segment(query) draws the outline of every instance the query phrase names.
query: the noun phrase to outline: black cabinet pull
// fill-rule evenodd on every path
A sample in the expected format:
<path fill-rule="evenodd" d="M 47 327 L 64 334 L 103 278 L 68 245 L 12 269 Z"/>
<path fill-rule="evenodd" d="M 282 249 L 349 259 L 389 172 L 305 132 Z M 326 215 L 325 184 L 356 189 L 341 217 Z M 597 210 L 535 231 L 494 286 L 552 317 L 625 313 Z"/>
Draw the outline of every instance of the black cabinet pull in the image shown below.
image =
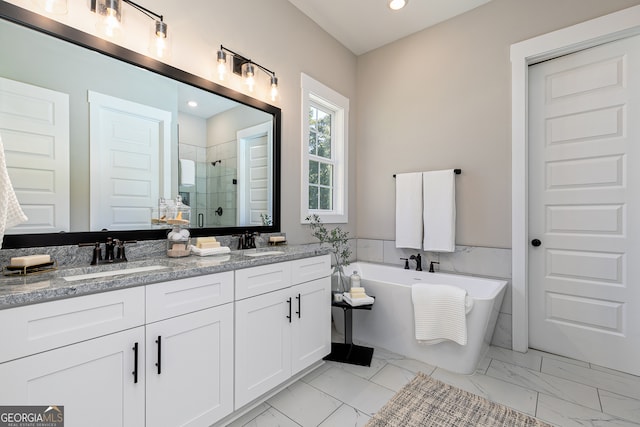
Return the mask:
<path fill-rule="evenodd" d="M 133 349 L 134 353 L 134 369 L 132 373 L 134 377 L 134 383 L 138 383 L 138 343 L 137 341 L 134 345 Z"/>
<path fill-rule="evenodd" d="M 155 364 L 157 367 L 157 374 L 161 374 L 161 336 L 158 336 L 156 341 L 155 341 L 157 344 L 157 363 Z"/>
<path fill-rule="evenodd" d="M 532 246 L 537 247 L 538 247 L 543 243 L 538 239 L 533 239 L 531 242 Z"/>
<path fill-rule="evenodd" d="M 287 300 L 288 306 L 289 315 L 287 316 L 285 316 L 289 319 L 289 323 L 291 323 L 292 319 L 292 315 L 291 317 L 292 311 L 292 298 L 290 298 Z"/>
<path fill-rule="evenodd" d="M 298 318 L 301 318 L 301 294 L 299 293 L 296 297 L 296 298 L 298 301 L 298 311 L 296 313 L 298 316 Z"/>

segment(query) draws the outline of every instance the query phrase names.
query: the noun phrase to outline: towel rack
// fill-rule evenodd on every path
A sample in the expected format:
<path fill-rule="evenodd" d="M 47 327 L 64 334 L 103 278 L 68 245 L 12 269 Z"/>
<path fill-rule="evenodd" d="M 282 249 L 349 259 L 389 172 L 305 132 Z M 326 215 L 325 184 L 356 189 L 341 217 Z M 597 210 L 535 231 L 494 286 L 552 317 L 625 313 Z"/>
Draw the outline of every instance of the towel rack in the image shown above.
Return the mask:
<path fill-rule="evenodd" d="M 454 173 L 457 175 L 461 174 L 462 170 L 460 169 L 454 169 Z M 396 174 L 393 174 L 393 178 L 396 178 Z"/>

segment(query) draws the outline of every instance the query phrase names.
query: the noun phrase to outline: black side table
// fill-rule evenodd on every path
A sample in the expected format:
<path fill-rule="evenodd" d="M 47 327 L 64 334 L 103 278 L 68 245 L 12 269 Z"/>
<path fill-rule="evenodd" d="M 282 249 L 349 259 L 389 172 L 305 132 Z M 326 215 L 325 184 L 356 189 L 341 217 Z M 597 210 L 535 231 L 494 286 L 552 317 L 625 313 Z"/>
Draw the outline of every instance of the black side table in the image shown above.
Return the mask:
<path fill-rule="evenodd" d="M 342 308 L 344 313 L 344 323 L 345 343 L 336 343 L 332 342 L 331 352 L 328 356 L 324 357 L 324 360 L 353 364 L 363 366 L 370 366 L 374 350 L 373 348 L 357 345 L 352 342 L 352 310 L 372 310 L 373 304 L 357 306 L 352 306 L 345 302 L 338 302 L 332 301 L 332 306 Z"/>

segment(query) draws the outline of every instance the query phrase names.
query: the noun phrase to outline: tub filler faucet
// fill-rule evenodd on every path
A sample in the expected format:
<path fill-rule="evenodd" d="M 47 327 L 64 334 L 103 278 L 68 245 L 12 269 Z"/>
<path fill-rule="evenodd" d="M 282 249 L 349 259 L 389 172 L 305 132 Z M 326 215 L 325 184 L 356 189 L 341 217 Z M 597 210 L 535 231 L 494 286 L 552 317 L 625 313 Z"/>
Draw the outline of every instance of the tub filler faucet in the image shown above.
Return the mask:
<path fill-rule="evenodd" d="M 417 255 L 411 255 L 409 259 L 417 261 L 416 262 L 416 271 L 422 271 L 422 259 L 420 254 L 415 254 Z"/>

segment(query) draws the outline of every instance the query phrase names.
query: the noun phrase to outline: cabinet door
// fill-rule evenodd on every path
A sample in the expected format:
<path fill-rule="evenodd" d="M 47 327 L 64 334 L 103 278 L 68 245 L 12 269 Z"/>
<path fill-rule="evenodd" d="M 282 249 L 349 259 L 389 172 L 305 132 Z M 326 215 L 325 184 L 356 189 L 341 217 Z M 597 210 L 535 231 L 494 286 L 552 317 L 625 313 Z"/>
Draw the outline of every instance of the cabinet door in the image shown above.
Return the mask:
<path fill-rule="evenodd" d="M 70 427 L 101 426 L 107 427 L 126 426 L 139 427 L 145 424 L 144 327 L 132 329 L 0 364 L 0 376 L 2 383 L 0 390 L 0 401 L 4 405 L 64 405 L 65 426 Z M 134 377 L 136 359 L 134 347 L 137 342 L 137 383 Z"/>
<path fill-rule="evenodd" d="M 208 426 L 232 412 L 233 408 L 233 303 L 219 306 L 147 325 L 147 426 Z"/>
<path fill-rule="evenodd" d="M 235 302 L 236 322 L 236 336 L 235 369 L 236 375 L 235 406 L 236 410 L 289 378 L 291 374 L 291 346 L 290 321 L 294 314 L 292 305 L 290 289 L 285 289 Z"/>
<path fill-rule="evenodd" d="M 292 287 L 294 317 L 292 325 L 292 374 L 296 373 L 318 361 L 331 352 L 331 284 L 330 277 L 325 277 Z"/>

